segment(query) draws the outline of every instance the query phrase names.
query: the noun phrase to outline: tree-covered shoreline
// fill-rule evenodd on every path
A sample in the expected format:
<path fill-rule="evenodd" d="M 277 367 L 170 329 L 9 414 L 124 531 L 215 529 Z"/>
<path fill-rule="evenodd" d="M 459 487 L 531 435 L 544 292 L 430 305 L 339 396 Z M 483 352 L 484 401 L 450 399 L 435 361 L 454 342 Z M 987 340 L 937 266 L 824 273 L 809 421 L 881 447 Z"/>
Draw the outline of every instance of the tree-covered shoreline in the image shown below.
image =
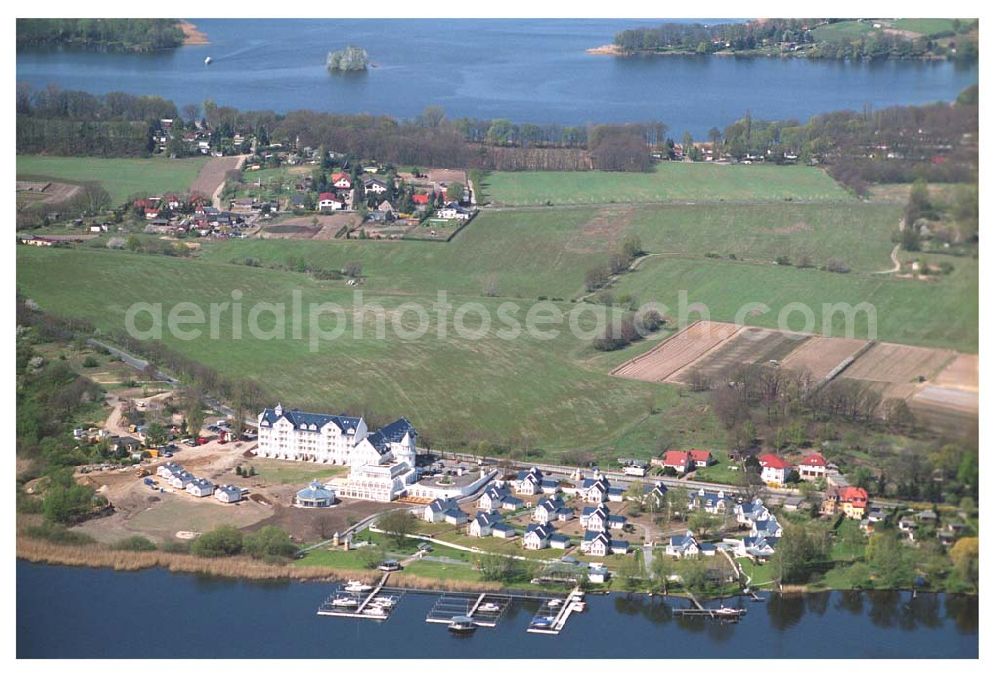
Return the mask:
<path fill-rule="evenodd" d="M 184 34 L 177 19 L 16 19 L 16 43 L 18 48 L 57 46 L 115 52 L 135 52 L 140 53 L 179 47 L 184 43 Z"/>
<path fill-rule="evenodd" d="M 858 61 L 890 59 L 951 59 L 970 63 L 978 60 L 978 22 L 955 19 L 935 28 L 922 28 L 923 32 L 899 28 L 887 21 L 852 19 L 768 19 L 715 25 L 666 23 L 657 27 L 628 29 L 615 34 L 613 45 L 591 51 L 625 56 L 647 54 L 770 56 Z"/>

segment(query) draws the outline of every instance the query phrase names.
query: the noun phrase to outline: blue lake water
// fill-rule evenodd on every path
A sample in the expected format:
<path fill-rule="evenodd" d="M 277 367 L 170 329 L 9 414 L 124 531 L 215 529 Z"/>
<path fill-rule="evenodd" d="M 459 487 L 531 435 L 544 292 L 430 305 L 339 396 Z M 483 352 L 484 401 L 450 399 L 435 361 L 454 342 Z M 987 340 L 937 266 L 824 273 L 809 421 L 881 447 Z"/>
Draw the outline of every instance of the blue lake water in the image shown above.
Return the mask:
<path fill-rule="evenodd" d="M 622 595 L 588 596 L 588 611 L 572 616 L 560 636 L 543 636 L 525 632 L 537 605 L 526 602 L 512 606 L 495 629 L 480 629 L 470 637 L 454 637 L 444 626 L 423 621 L 436 599 L 432 594 L 407 593 L 387 622 L 320 617 L 314 613 L 333 587 L 328 583 L 259 583 L 177 574 L 158 569 L 132 572 L 39 565 L 17 561 L 17 657 L 22 658 L 439 658 L 630 657 L 653 658 L 973 658 L 978 656 L 978 598 L 894 592 L 834 592 L 801 596 L 771 596 L 763 603 L 728 601 L 749 608 L 743 621 L 734 625 L 673 616 L 664 599 Z"/>
<path fill-rule="evenodd" d="M 585 49 L 610 42 L 617 30 L 638 25 L 656 25 L 660 21 L 606 20 L 295 20 L 194 19 L 212 43 L 141 56 L 51 49 L 17 51 L 17 79 L 41 88 L 50 84 L 97 93 L 113 91 L 161 95 L 180 105 L 208 100 L 245 109 L 270 109 L 280 112 L 305 108 L 333 112 L 386 114 L 410 119 L 429 105 L 441 105 L 450 117 L 506 118 L 518 122 L 573 124 L 660 120 L 678 136 L 686 129 L 701 138 L 713 125 L 722 128 L 750 111 L 757 119 L 806 119 L 814 114 L 835 110 L 952 100 L 963 88 L 978 81 L 978 67 L 943 62 L 895 61 L 868 64 L 788 59 L 713 57 L 657 57 L 619 58 L 586 54 Z M 351 44 L 366 48 L 376 66 L 364 74 L 330 75 L 324 68 L 326 52 Z M 206 55 L 215 60 L 209 67 L 203 64 Z"/>

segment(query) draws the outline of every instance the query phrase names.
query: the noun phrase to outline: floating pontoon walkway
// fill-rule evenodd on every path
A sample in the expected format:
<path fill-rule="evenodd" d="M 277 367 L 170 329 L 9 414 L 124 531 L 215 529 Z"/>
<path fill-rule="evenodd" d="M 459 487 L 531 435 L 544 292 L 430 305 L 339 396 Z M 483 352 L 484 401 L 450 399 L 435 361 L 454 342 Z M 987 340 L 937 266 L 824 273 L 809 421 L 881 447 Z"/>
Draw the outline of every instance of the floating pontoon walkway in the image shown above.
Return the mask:
<path fill-rule="evenodd" d="M 571 613 L 575 611 L 580 612 L 584 610 L 583 594 L 579 587 L 575 587 L 559 605 L 552 605 L 553 601 L 559 601 L 554 598 L 544 602 L 536 613 L 527 631 L 531 633 L 538 633 L 552 635 L 557 635 L 565 625 Z"/>
<path fill-rule="evenodd" d="M 369 592 L 347 591 L 338 586 L 317 611 L 318 615 L 324 616 L 343 617 L 365 619 L 380 621 L 386 620 L 395 608 L 405 591 L 404 589 L 386 587 L 385 585 L 390 573 L 386 573 L 377 585 Z"/>
<path fill-rule="evenodd" d="M 449 593 L 439 597 L 425 619 L 427 623 L 449 624 L 455 616 L 468 616 L 478 627 L 495 627 L 511 602 L 511 596 L 491 593 L 472 594 L 464 593 Z"/>

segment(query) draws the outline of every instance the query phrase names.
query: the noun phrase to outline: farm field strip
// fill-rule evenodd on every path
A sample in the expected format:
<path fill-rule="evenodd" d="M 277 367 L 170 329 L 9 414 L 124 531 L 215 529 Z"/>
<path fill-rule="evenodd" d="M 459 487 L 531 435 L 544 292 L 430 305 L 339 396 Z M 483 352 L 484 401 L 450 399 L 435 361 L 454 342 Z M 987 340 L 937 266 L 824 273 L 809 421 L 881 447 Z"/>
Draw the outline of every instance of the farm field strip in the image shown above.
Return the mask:
<path fill-rule="evenodd" d="M 787 334 L 778 331 L 711 321 L 699 321 L 660 343 L 654 348 L 610 370 L 612 375 L 657 382 L 693 383 L 696 374 L 716 382 L 736 367 L 747 365 L 776 365 L 782 368 L 806 370 L 818 380 L 826 376 L 837 366 L 866 347 L 866 341 L 801 334 Z M 974 417 L 978 412 L 978 356 L 962 354 L 946 349 L 935 349 L 876 342 L 834 380 L 856 381 L 878 393 L 883 400 L 900 398 L 912 404 L 918 413 L 927 412 L 929 421 L 936 421 L 943 410 Z"/>
<path fill-rule="evenodd" d="M 107 158 L 18 155 L 16 159 L 16 172 L 18 176 L 29 175 L 42 176 L 73 182 L 98 181 L 110 195 L 114 203 L 119 204 L 134 195 L 141 194 L 145 196 L 158 195 L 171 191 L 186 192 L 197 177 L 208 158 L 167 159 L 163 158 Z"/>
<path fill-rule="evenodd" d="M 201 168 L 197 176 L 190 185 L 190 192 L 199 194 L 216 199 L 216 194 L 221 191 L 225 183 L 227 173 L 241 167 L 244 160 L 244 156 L 229 156 L 225 157 L 214 157 L 208 160 Z"/>
<path fill-rule="evenodd" d="M 628 361 L 613 370 L 611 375 L 650 381 L 669 381 L 671 376 L 724 342 L 743 329 L 735 325 L 699 321 L 683 329 L 649 351 Z"/>
<path fill-rule="evenodd" d="M 843 378 L 872 382 L 882 382 L 894 384 L 911 383 L 921 378 L 928 380 L 933 379 L 956 355 L 955 351 L 909 346 L 890 343 L 878 343 L 866 352 L 842 373 Z"/>
<path fill-rule="evenodd" d="M 867 342 L 860 339 L 854 339 L 830 337 L 812 337 L 792 351 L 782 362 L 782 367 L 794 370 L 803 369 L 807 371 L 817 380 L 826 377 L 833 370 L 864 347 Z"/>
<path fill-rule="evenodd" d="M 764 364 L 775 364 L 798 346 L 810 338 L 805 335 L 787 335 L 774 331 L 751 327 L 744 327 L 729 340 L 717 346 L 673 375 L 672 381 L 680 383 L 688 383 L 696 370 L 714 382 L 733 369 L 743 365 Z"/>
<path fill-rule="evenodd" d="M 691 201 L 717 202 L 730 200 L 785 201 L 832 201 L 857 202 L 855 198 L 819 169 L 799 166 L 783 167 L 760 165 L 750 166 L 704 163 L 661 162 L 651 172 L 638 173 L 589 171 L 584 172 L 493 172 L 486 177 L 483 184 L 487 198 L 497 204 L 506 206 Z"/>

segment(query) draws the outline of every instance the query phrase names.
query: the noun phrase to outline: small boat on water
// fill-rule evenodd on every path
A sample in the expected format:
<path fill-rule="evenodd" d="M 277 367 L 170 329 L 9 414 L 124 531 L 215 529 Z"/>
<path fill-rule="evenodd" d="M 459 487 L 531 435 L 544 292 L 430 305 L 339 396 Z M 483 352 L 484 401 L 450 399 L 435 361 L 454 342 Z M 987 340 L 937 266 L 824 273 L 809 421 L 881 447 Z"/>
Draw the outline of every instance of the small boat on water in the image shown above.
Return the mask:
<path fill-rule="evenodd" d="M 344 586 L 344 590 L 350 592 L 362 592 L 371 591 L 373 588 L 373 586 L 356 580 L 351 580 Z"/>
<path fill-rule="evenodd" d="M 370 606 L 363 610 L 362 613 L 363 615 L 379 617 L 385 617 L 388 615 L 384 607 L 378 606 Z"/>
<path fill-rule="evenodd" d="M 394 606 L 395 602 L 391 597 L 385 596 L 380 596 L 373 599 L 370 604 L 376 606 L 386 608 L 390 608 Z"/>
<path fill-rule="evenodd" d="M 213 60 L 212 59 L 210 56 L 207 56 L 204 61 L 204 64 L 207 65 L 211 64 Z"/>
<path fill-rule="evenodd" d="M 739 620 L 746 611 L 745 609 L 741 609 L 728 607 L 722 607 L 712 611 L 713 615 L 711 616 L 724 621 L 730 621 L 735 622 Z"/>
<path fill-rule="evenodd" d="M 741 608 L 722 607 L 717 610 L 717 613 L 721 614 L 732 615 L 741 615 L 746 613 L 746 610 Z"/>
<path fill-rule="evenodd" d="M 477 611 L 482 612 L 499 612 L 500 608 L 497 604 L 489 602 L 483 602 L 477 609 Z"/>
<path fill-rule="evenodd" d="M 536 628 L 551 628 L 555 621 L 555 617 L 543 616 L 537 616 L 532 619 L 529 627 Z"/>
<path fill-rule="evenodd" d="M 552 599 L 547 603 L 548 607 L 552 608 L 561 606 L 564 602 L 560 599 Z"/>
<path fill-rule="evenodd" d="M 476 629 L 475 621 L 471 617 L 465 616 L 454 616 L 448 626 L 448 630 L 454 633 L 463 635 L 473 633 Z"/>
<path fill-rule="evenodd" d="M 359 603 L 356 599 L 350 597 L 342 596 L 343 597 L 338 597 L 331 601 L 330 604 L 336 607 L 358 607 Z"/>

